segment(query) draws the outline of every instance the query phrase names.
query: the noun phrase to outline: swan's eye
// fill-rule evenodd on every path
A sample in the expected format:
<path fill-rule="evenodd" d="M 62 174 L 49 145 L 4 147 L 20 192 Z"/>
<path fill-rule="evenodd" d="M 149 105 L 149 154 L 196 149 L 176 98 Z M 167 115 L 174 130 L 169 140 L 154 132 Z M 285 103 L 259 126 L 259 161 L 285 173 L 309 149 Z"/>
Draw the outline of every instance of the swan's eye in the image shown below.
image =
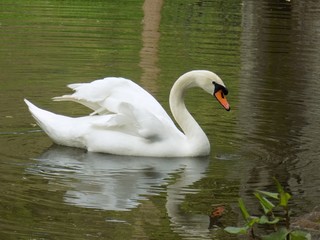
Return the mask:
<path fill-rule="evenodd" d="M 228 95 L 228 91 L 227 88 L 213 81 L 212 83 L 215 87 L 215 89 L 214 93 L 215 93 L 220 90 L 222 90 L 223 96 L 224 98 L 224 95 Z"/>

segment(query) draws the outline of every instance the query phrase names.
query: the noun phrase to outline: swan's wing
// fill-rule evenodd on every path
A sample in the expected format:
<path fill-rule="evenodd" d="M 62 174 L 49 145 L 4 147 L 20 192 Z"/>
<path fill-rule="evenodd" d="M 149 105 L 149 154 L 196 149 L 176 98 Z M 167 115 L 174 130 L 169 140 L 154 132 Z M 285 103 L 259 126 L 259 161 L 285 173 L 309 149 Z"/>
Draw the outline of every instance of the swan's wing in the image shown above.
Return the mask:
<path fill-rule="evenodd" d="M 102 132 L 103 130 L 110 131 L 110 130 L 144 138 L 145 139 L 152 142 L 156 141 L 160 141 L 169 138 L 167 137 L 184 136 L 171 122 L 168 122 L 166 118 L 160 118 L 147 111 L 143 111 L 128 103 L 121 103 L 119 106 L 119 111 L 122 113 L 114 114 L 92 116 L 90 122 L 90 123 L 93 128 L 99 128 Z"/>
<path fill-rule="evenodd" d="M 90 83 L 69 84 L 68 87 L 75 91 L 72 95 L 66 95 L 52 99 L 56 101 L 72 101 L 80 103 L 95 111 L 96 114 L 113 113 L 119 113 L 119 106 L 123 103 L 129 103 L 136 108 L 145 110 L 157 115 L 168 117 L 170 119 L 165 111 L 153 96 L 138 85 L 130 80 L 122 78 L 110 77 L 94 81 Z"/>
<path fill-rule="evenodd" d="M 72 95 L 66 95 L 54 98 L 57 101 L 72 101 L 80 103 L 95 111 L 91 115 L 97 114 L 102 115 L 111 113 L 115 115 L 106 122 L 102 121 L 95 125 L 101 128 L 110 129 L 110 126 L 141 136 L 148 139 L 155 139 L 165 137 L 168 131 L 180 134 L 180 132 L 175 126 L 171 119 L 162 107 L 153 96 L 132 81 L 122 78 L 109 77 L 101 80 L 97 80 L 90 83 L 71 84 L 67 86 L 75 91 Z"/>

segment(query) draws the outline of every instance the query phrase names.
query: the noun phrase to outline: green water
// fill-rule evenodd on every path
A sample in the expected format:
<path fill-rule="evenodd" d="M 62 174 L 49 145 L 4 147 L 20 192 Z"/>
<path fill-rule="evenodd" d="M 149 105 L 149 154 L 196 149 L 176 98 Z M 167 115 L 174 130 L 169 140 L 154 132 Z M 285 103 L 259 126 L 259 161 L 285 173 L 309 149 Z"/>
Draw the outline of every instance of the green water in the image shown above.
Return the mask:
<path fill-rule="evenodd" d="M 292 207 L 295 216 L 310 212 L 319 203 L 320 191 L 319 163 L 320 101 L 319 90 L 320 68 L 319 27 L 320 8 L 314 0 L 305 4 L 293 1 L 165 1 L 4 1 L 0 3 L 0 208 L 0 239 L 235 239 L 220 229 L 208 229 L 212 204 L 225 204 L 227 212 L 221 220 L 226 226 L 241 223 L 236 199 L 241 196 L 254 214 L 260 211 L 251 193 L 255 189 L 274 191 L 272 176 L 276 176 L 293 196 Z M 108 76 L 122 76 L 133 80 L 153 94 L 169 112 L 168 95 L 174 80 L 183 73 L 193 69 L 206 69 L 214 71 L 223 79 L 229 90 L 230 112 L 224 111 L 216 101 L 199 90 L 189 91 L 186 105 L 207 134 L 212 147 L 211 155 L 204 159 L 156 159 L 112 156 L 85 152 L 81 150 L 52 146 L 52 142 L 35 124 L 23 101 L 25 97 L 39 106 L 54 112 L 74 116 L 86 115 L 90 111 L 74 103 L 51 102 L 51 98 L 70 92 L 65 86 L 70 83 L 90 81 Z"/>

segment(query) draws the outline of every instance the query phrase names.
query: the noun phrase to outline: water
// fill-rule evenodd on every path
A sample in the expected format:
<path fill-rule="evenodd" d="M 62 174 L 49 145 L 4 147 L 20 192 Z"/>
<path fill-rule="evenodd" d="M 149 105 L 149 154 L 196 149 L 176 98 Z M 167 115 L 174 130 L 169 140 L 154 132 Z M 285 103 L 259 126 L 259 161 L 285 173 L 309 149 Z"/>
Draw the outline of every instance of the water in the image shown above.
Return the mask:
<path fill-rule="evenodd" d="M 0 239 L 233 239 L 219 229 L 208 230 L 210 213 L 213 204 L 225 204 L 228 213 L 221 219 L 225 225 L 236 225 L 240 218 L 236 203 L 239 196 L 243 197 L 252 212 L 257 213 L 259 209 L 251 193 L 255 189 L 274 191 L 272 176 L 276 176 L 293 196 L 291 204 L 295 217 L 311 212 L 319 204 L 320 190 L 319 164 L 320 101 L 319 90 L 320 69 L 319 65 L 320 11 L 317 1 L 298 2 L 294 1 L 163 1 L 86 1 L 5 1 L 0 3 L 0 106 Z M 192 69 L 209 69 L 219 74 L 229 88 L 228 98 L 233 111 L 227 113 L 210 97 L 197 90 L 188 92 L 187 105 L 208 136 L 212 146 L 211 156 L 200 159 L 157 159 L 114 156 L 55 146 L 35 124 L 23 102 L 25 97 L 42 107 L 58 113 L 77 116 L 89 113 L 84 107 L 71 103 L 52 102 L 49 98 L 67 93 L 66 84 L 77 82 L 86 82 L 107 76 L 122 76 L 132 79 L 152 93 L 168 111 L 168 94 L 174 80 L 183 73 Z"/>

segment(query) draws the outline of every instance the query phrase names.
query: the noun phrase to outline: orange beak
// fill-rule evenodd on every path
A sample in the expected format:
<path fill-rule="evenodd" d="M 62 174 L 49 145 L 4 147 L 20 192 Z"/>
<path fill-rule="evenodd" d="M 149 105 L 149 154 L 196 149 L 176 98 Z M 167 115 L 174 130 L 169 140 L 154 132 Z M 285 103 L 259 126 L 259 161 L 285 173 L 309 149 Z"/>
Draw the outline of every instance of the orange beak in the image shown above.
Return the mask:
<path fill-rule="evenodd" d="M 228 111 L 230 111 L 230 106 L 226 98 L 226 97 L 223 92 L 221 88 L 219 91 L 218 89 L 218 91 L 214 93 L 214 95 L 221 105 Z"/>

